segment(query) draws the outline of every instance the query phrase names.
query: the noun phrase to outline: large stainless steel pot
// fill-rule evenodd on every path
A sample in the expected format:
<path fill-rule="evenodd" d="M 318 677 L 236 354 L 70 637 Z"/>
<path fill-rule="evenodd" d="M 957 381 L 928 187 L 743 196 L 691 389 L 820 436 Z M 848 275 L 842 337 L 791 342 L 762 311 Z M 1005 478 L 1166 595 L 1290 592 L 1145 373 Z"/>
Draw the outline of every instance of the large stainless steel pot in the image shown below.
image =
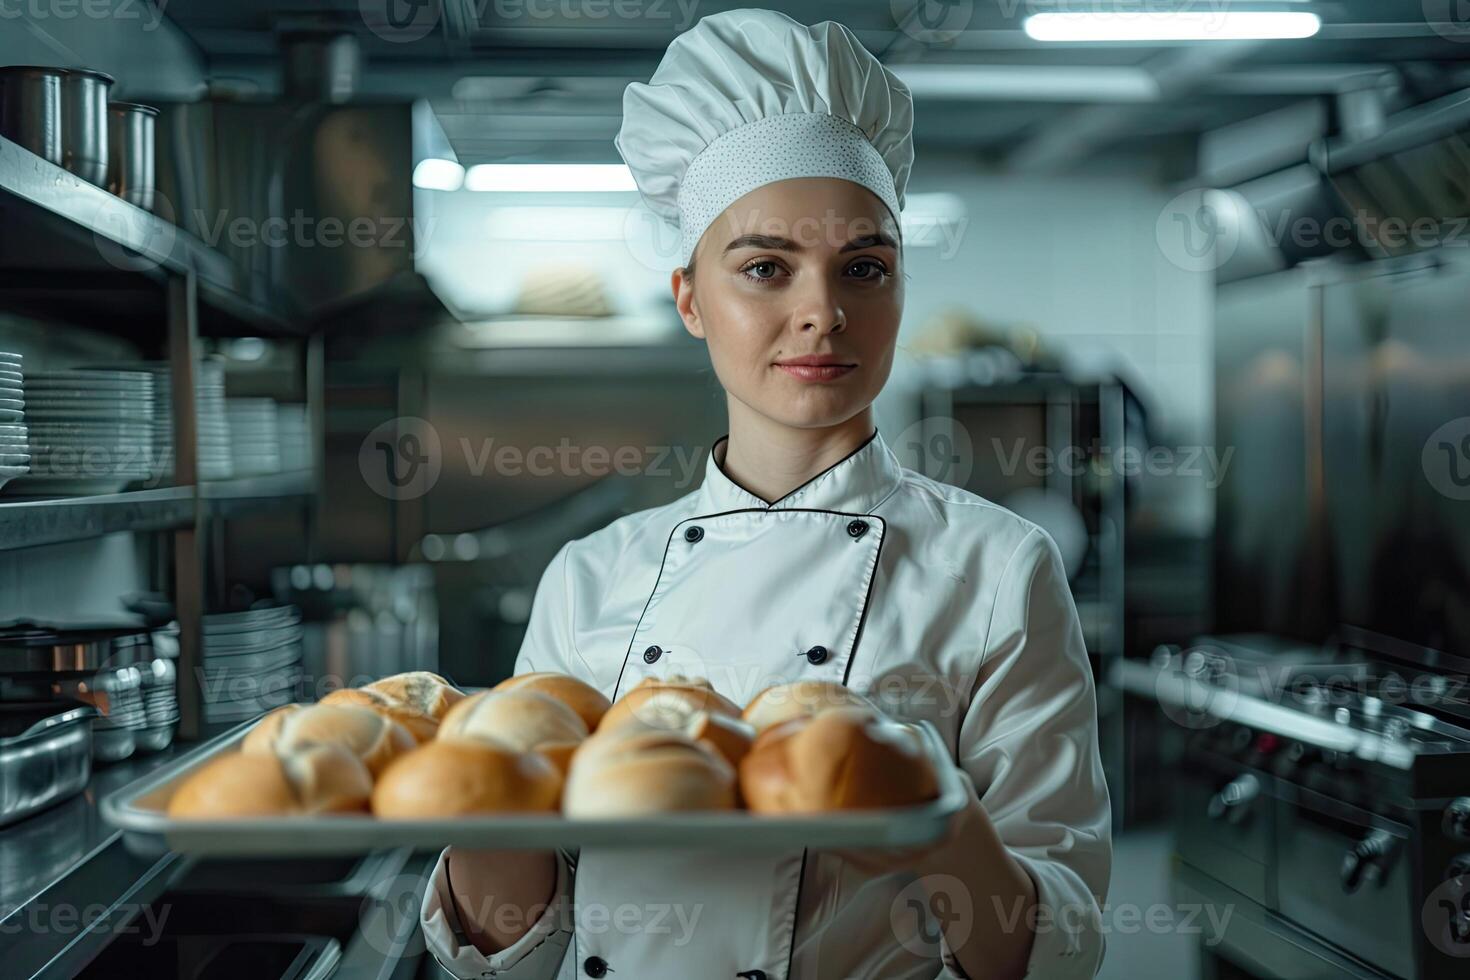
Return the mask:
<path fill-rule="evenodd" d="M 26 66 L 0 67 L 0 135 L 56 165 L 62 164 L 62 79 L 66 72 L 62 69 Z"/>
<path fill-rule="evenodd" d="M 109 163 L 108 191 L 144 209 L 152 210 L 155 197 L 156 170 L 155 139 L 157 108 L 131 103 L 112 102 L 108 109 Z"/>
<path fill-rule="evenodd" d="M 98 186 L 106 186 L 108 173 L 108 94 L 114 81 L 112 77 L 103 73 L 84 69 L 68 69 L 63 76 L 61 85 L 62 107 L 62 166 L 83 179 Z"/>

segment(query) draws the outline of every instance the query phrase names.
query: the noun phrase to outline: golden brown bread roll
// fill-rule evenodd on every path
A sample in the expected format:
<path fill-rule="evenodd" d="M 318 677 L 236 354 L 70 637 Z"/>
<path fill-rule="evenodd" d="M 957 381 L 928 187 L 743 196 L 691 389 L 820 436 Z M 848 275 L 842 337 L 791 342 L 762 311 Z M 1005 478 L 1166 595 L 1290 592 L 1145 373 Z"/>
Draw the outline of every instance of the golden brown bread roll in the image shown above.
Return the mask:
<path fill-rule="evenodd" d="M 348 750 L 358 757 L 375 778 L 392 760 L 414 748 L 417 742 L 404 726 L 384 715 L 363 707 L 335 704 L 317 704 L 280 716 L 279 722 L 267 730 L 264 737 L 251 739 L 272 717 L 268 716 L 244 740 L 241 751 L 248 754 L 263 753 L 286 754 L 314 744 L 332 744 Z"/>
<path fill-rule="evenodd" d="M 372 779 L 365 766 L 353 754 L 337 746 L 317 745 L 284 755 L 231 753 L 218 756 L 189 777 L 173 794 L 166 808 L 169 816 L 182 819 L 210 819 L 365 811 L 372 791 Z"/>
<path fill-rule="evenodd" d="M 741 792 L 750 810 L 773 813 L 808 813 L 836 810 L 915 805 L 938 796 L 938 781 L 919 729 L 886 718 L 871 708 L 841 707 L 789 720 L 762 732 L 741 764 L 739 772 Z"/>
<path fill-rule="evenodd" d="M 503 681 L 491 690 L 534 690 L 560 700 L 579 715 L 589 732 L 594 731 L 610 706 L 608 698 L 595 688 L 572 676 L 553 672 L 530 672 L 511 677 Z"/>
<path fill-rule="evenodd" d="M 268 713 L 246 734 L 241 744 L 241 751 L 253 754 L 269 754 L 275 751 L 273 747 L 286 717 L 302 710 L 304 705 L 294 703 L 281 706 Z"/>
<path fill-rule="evenodd" d="M 705 679 L 673 675 L 666 679 L 646 678 L 627 692 L 607 711 L 598 727 L 599 731 L 610 730 L 632 719 L 636 719 L 657 726 L 660 718 L 668 718 L 670 712 L 682 712 L 705 711 L 734 718 L 740 718 L 740 708 L 714 690 Z"/>
<path fill-rule="evenodd" d="M 715 749 L 675 731 L 627 725 L 589 737 L 574 754 L 563 798 L 563 812 L 572 817 L 593 818 L 621 817 L 665 812 L 733 809 L 736 804 L 735 770 Z"/>
<path fill-rule="evenodd" d="M 749 750 L 756 734 L 755 729 L 743 720 L 720 711 L 708 711 L 698 707 L 699 700 L 668 692 L 650 696 L 625 718 L 599 729 L 600 733 L 632 729 L 661 730 L 680 732 L 692 740 L 706 742 L 735 767 Z"/>
<path fill-rule="evenodd" d="M 465 698 L 465 694 L 439 675 L 426 671 L 412 671 L 389 676 L 363 686 L 367 689 L 376 691 L 416 708 L 436 721 L 442 721 L 445 714 L 452 706 Z"/>
<path fill-rule="evenodd" d="M 438 740 L 468 740 L 485 739 L 523 751 L 540 751 L 556 764 L 564 776 L 573 751 L 589 733 L 580 716 L 563 702 L 536 690 L 512 689 L 480 692 L 458 703 L 444 717 L 437 736 Z"/>
<path fill-rule="evenodd" d="M 522 752 L 488 741 L 433 740 L 394 761 L 379 778 L 372 792 L 372 810 L 377 817 L 389 819 L 435 819 L 469 814 L 503 812 L 547 812 L 556 810 L 562 786 L 561 774 L 545 756 L 535 752 Z"/>
<path fill-rule="evenodd" d="M 320 700 L 319 704 L 357 706 L 370 709 L 403 725 L 420 744 L 433 739 L 437 731 L 438 723 L 433 717 L 416 707 L 376 690 L 365 688 L 344 688 L 330 693 Z"/>
<path fill-rule="evenodd" d="M 743 719 L 754 726 L 758 732 L 794 718 L 813 715 L 833 707 L 858 706 L 873 707 L 872 702 L 844 685 L 832 682 L 812 680 L 801 680 L 768 688 L 751 700 L 742 714 Z"/>

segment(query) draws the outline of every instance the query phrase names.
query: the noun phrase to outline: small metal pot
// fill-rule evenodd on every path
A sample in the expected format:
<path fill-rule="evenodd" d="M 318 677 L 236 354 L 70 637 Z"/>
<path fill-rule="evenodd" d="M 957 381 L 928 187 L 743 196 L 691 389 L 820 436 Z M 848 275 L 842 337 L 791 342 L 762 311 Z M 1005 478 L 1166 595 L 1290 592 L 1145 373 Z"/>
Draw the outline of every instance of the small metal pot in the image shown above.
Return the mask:
<path fill-rule="evenodd" d="M 60 165 L 62 161 L 62 79 L 65 74 L 63 69 L 26 66 L 0 67 L 0 135 L 53 164 Z"/>
<path fill-rule="evenodd" d="M 61 88 L 62 100 L 62 166 L 88 182 L 100 186 L 106 186 L 108 171 L 108 93 L 114 82 L 112 77 L 103 73 L 84 69 L 69 69 L 63 75 Z"/>
<path fill-rule="evenodd" d="M 152 210 L 155 197 L 156 156 L 155 139 L 157 108 L 131 103 L 112 102 L 108 110 L 109 164 L 108 191 L 146 210 Z"/>

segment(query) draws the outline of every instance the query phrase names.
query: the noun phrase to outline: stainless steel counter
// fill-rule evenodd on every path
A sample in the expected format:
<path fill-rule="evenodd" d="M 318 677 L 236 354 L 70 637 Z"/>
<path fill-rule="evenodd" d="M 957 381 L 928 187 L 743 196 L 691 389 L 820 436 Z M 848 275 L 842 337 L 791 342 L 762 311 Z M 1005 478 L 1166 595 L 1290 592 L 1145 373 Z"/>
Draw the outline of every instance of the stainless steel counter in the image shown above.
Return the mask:
<path fill-rule="evenodd" d="M 148 860 L 129 854 L 123 845 L 120 833 L 102 821 L 98 805 L 105 795 L 190 748 L 176 744 L 163 752 L 139 756 L 95 769 L 85 792 L 0 831 L 0 972 L 8 978 L 69 977 L 125 929 L 148 927 L 134 922 L 141 908 L 164 891 L 181 865 L 176 854 Z"/>

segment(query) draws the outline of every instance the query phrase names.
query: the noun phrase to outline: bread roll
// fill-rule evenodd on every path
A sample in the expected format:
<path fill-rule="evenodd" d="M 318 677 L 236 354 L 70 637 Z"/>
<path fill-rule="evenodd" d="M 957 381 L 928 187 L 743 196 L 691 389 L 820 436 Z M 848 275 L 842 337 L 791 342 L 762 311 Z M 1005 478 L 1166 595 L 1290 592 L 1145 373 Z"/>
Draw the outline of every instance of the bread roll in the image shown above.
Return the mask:
<path fill-rule="evenodd" d="M 709 745 L 697 742 L 678 732 L 630 725 L 597 734 L 586 740 L 574 755 L 563 798 L 563 810 L 569 817 L 592 818 L 622 817 L 667 812 L 733 809 L 736 804 L 735 769 Z"/>
<path fill-rule="evenodd" d="M 405 727 L 392 719 L 369 709 L 349 705 L 317 704 L 281 716 L 280 722 L 273 727 L 275 738 L 246 738 L 241 752 L 286 754 L 313 744 L 331 744 L 344 748 L 356 755 L 375 777 L 394 759 L 414 748 L 417 742 Z M 250 735 L 260 730 L 260 725 Z"/>
<path fill-rule="evenodd" d="M 738 769 L 742 794 L 751 811 L 778 813 L 801 813 L 913 805 L 938 796 L 938 781 L 921 734 L 915 727 L 888 719 L 869 707 L 840 707 L 783 722 L 762 732 Z"/>
<path fill-rule="evenodd" d="M 281 727 L 288 716 L 302 710 L 303 704 L 290 703 L 275 709 L 265 715 L 246 735 L 241 744 L 241 751 L 251 754 L 270 754 L 274 752 L 274 745 L 279 735 Z"/>
<path fill-rule="evenodd" d="M 442 721 L 445 714 L 452 706 L 465 698 L 465 694 L 437 674 L 426 671 L 414 671 L 389 676 L 364 686 L 367 690 L 374 690 L 416 708 L 436 721 Z"/>
<path fill-rule="evenodd" d="M 390 819 L 437 819 L 477 813 L 556 811 L 563 780 L 553 764 L 540 753 L 519 751 L 487 741 L 433 740 L 394 761 L 382 774 L 372 792 L 372 810 L 378 817 Z"/>
<path fill-rule="evenodd" d="M 284 755 L 231 753 L 218 756 L 188 778 L 173 794 L 166 809 L 170 817 L 185 819 L 214 819 L 365 811 L 373 788 L 370 773 L 353 754 L 337 746 L 317 745 Z"/>
<path fill-rule="evenodd" d="M 872 702 L 844 685 L 826 681 L 802 680 L 768 688 L 756 696 L 746 707 L 742 715 L 743 719 L 754 726 L 758 732 L 794 718 L 810 716 L 834 707 L 857 706 L 873 707 Z"/>
<path fill-rule="evenodd" d="M 604 715 L 598 730 L 610 730 L 632 719 L 637 719 L 648 724 L 659 725 L 659 718 L 668 719 L 671 713 L 703 711 L 739 719 L 741 709 L 714 690 L 705 679 L 673 675 L 666 679 L 646 678 L 620 698 Z M 665 722 L 664 727 L 671 727 Z"/>
<path fill-rule="evenodd" d="M 600 730 L 606 732 L 629 729 L 677 731 L 694 741 L 704 741 L 736 767 L 752 745 L 756 732 L 752 726 L 740 719 L 719 711 L 710 712 L 697 707 L 698 701 L 681 695 L 652 695 L 626 718 Z"/>
<path fill-rule="evenodd" d="M 503 681 L 491 690 L 534 690 L 560 700 L 579 715 L 589 732 L 594 731 L 610 706 L 608 698 L 595 688 L 572 676 L 553 672 L 530 672 L 511 677 Z"/>
<path fill-rule="evenodd" d="M 320 700 L 319 704 L 358 706 L 370 709 L 403 725 L 420 744 L 433 739 L 437 731 L 438 721 L 417 707 L 370 688 L 344 688 L 330 693 Z"/>
<path fill-rule="evenodd" d="M 562 774 L 566 774 L 572 752 L 589 733 L 580 716 L 564 703 L 546 694 L 534 690 L 512 689 L 484 691 L 465 699 L 449 710 L 440 726 L 437 738 L 441 740 L 466 740 L 485 739 L 523 751 L 540 751 L 555 763 Z"/>

